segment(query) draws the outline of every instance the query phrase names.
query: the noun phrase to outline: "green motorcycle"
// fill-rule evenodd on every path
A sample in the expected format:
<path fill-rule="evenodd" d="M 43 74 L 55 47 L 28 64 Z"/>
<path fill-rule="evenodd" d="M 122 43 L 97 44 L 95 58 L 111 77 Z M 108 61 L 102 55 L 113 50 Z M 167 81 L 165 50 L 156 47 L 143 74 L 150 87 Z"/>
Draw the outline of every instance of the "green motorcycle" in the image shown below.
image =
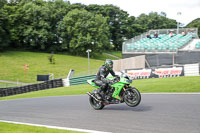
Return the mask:
<path fill-rule="evenodd" d="M 99 100 L 96 95 L 97 93 L 97 89 L 100 87 L 95 84 L 93 79 L 87 81 L 90 85 L 96 88 L 92 93 L 88 92 L 87 93 L 89 96 L 89 101 L 91 106 L 96 110 L 100 110 L 104 108 L 104 106 L 111 104 L 117 104 L 125 102 L 128 106 L 133 107 L 138 106 L 141 100 L 141 95 L 139 91 L 134 87 L 131 87 L 130 84 L 132 83 L 132 79 L 127 75 L 125 73 L 121 72 L 122 73 L 120 77 L 108 77 L 107 79 L 111 80 L 111 83 L 113 83 L 109 85 L 110 87 L 106 89 L 106 93 L 105 91 L 102 95 L 101 93 L 102 98 L 103 99 Z"/>

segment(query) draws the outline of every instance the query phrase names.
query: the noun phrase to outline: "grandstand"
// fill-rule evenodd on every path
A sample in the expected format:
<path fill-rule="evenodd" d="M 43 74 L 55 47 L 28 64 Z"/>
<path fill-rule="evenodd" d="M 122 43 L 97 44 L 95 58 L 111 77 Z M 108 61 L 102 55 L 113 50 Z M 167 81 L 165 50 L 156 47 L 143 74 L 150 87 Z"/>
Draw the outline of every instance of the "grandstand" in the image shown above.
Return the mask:
<path fill-rule="evenodd" d="M 133 57 L 136 56 L 141 55 L 145 55 L 147 65 L 150 67 L 154 66 L 169 65 L 182 64 L 199 63 L 200 61 L 200 40 L 198 36 L 198 28 L 183 28 L 179 29 L 165 29 L 151 30 L 133 38 L 124 42 L 123 44 L 122 51 L 123 58 Z M 154 37 L 154 36 L 155 31 L 158 35 L 158 37 Z M 174 34 L 171 38 L 170 33 Z M 183 34 L 181 33 L 185 33 L 185 35 Z M 149 35 L 148 37 L 147 39 L 147 35 Z"/>

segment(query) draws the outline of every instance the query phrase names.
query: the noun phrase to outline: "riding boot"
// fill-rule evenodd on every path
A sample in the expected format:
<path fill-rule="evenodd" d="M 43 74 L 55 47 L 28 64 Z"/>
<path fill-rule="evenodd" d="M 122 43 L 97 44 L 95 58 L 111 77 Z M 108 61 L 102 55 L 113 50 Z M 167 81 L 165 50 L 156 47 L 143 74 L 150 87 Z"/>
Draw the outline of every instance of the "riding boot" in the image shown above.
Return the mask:
<path fill-rule="evenodd" d="M 101 96 L 102 92 L 103 92 L 101 86 L 96 92 L 95 94 L 98 100 L 102 100 L 102 94 Z"/>

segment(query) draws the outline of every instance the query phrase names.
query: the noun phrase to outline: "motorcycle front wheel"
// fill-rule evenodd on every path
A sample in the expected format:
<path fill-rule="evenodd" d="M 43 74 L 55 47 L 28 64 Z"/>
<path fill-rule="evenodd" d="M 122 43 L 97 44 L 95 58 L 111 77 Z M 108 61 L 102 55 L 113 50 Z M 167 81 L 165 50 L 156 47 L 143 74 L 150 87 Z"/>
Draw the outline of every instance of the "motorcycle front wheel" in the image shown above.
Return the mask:
<path fill-rule="evenodd" d="M 139 104 L 141 100 L 141 95 L 139 91 L 134 87 L 132 87 L 128 89 L 126 93 L 124 93 L 124 101 L 127 105 L 131 107 L 135 107 L 135 106 L 139 105 Z"/>
<path fill-rule="evenodd" d="M 104 107 L 103 103 L 96 101 L 93 97 L 89 97 L 89 101 L 91 106 L 96 110 L 100 110 L 104 108 Z"/>

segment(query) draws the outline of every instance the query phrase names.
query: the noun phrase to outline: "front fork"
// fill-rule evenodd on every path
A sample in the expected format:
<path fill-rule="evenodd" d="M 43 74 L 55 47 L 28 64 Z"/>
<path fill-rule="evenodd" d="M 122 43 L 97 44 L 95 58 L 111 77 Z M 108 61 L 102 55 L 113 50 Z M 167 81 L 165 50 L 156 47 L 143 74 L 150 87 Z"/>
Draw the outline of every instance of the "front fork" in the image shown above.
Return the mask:
<path fill-rule="evenodd" d="M 130 99 L 130 98 L 133 98 L 133 97 L 128 89 L 125 89 L 129 87 L 127 84 L 123 89 L 125 93 L 128 97 Z M 126 87 L 126 88 L 125 87 Z"/>

